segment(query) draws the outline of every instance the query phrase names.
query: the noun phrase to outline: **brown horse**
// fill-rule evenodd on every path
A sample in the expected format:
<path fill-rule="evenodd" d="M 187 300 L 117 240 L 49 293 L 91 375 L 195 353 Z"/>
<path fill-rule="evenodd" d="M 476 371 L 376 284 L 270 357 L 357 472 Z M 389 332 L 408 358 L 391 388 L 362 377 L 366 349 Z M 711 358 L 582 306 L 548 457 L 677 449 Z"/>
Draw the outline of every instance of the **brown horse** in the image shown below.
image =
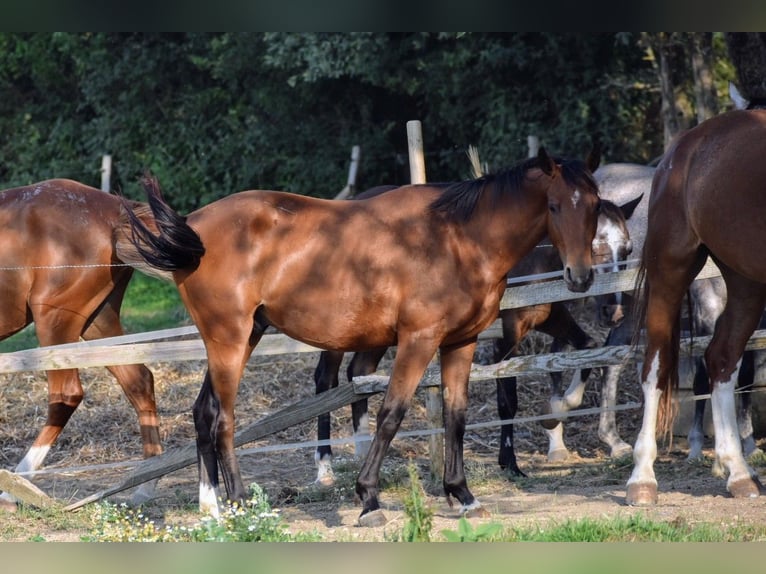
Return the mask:
<path fill-rule="evenodd" d="M 447 187 L 421 185 L 415 194 L 407 186 L 363 201 L 335 201 L 270 191 L 248 191 L 229 195 L 182 218 L 165 203 L 154 180 L 144 182 L 160 235 L 156 236 L 135 217 L 130 218 L 137 258 L 172 276 L 206 346 L 209 368 L 194 408 L 200 473 L 200 509 L 216 514 L 219 463 L 229 500 L 242 501 L 246 494 L 233 447 L 234 402 L 245 363 L 269 324 L 294 338 L 331 351 L 363 350 L 398 345 L 389 385 L 378 415 L 376 435 L 357 479 L 356 491 L 363 504 L 360 523 L 368 526 L 384 520 L 378 498 L 379 468 L 429 362 L 439 351 L 445 411 L 446 451 L 443 484 L 447 499 L 458 498 L 464 512 L 485 512 L 468 488 L 463 467 L 463 447 L 469 371 L 478 335 L 496 318 L 508 270 L 547 234 L 564 261 L 563 275 L 570 290 L 583 292 L 592 284 L 591 245 L 596 229 L 599 200 L 592 172 L 599 161 L 554 160 L 542 149 L 537 157 L 501 172 Z"/>
<path fill-rule="evenodd" d="M 39 343 L 44 346 L 122 335 L 123 331 L 119 317 L 123 296 L 134 269 L 123 264 L 116 255 L 116 228 L 121 220 L 122 202 L 115 196 L 70 180 L 55 179 L 0 192 L 0 339 L 8 338 L 34 321 Z M 29 450 L 16 468 L 16 472 L 34 471 L 41 466 L 48 452 L 83 398 L 83 390 L 77 369 L 48 370 L 48 411 L 46 423 Z M 143 365 L 107 366 L 119 383 L 138 416 L 145 458 L 161 453 L 152 373 Z M 141 502 L 151 495 L 152 483 L 135 493 L 134 502 Z M 12 496 L 2 493 L 3 507 L 15 508 Z M 128 204 L 129 209 L 136 208 L 140 204 Z"/>
<path fill-rule="evenodd" d="M 551 353 L 569 344 L 577 349 L 594 348 L 599 344 L 578 325 L 564 302 L 554 302 L 525 307 L 500 310 L 502 336 L 495 345 L 494 361 L 498 362 L 516 354 L 520 343 L 533 329 L 553 337 Z M 593 261 L 598 270 L 614 270 L 633 251 L 627 224 L 642 195 L 620 206 L 601 199 L 596 236 L 593 242 Z M 530 252 L 508 273 L 509 279 L 557 271 L 561 269 L 561 260 L 555 248 L 545 241 Z M 583 369 L 564 394 L 561 373 L 551 373 L 551 411 L 564 412 L 580 405 L 590 369 Z M 344 352 L 322 351 L 314 373 L 315 391 L 319 393 L 338 386 Z M 352 419 L 356 456 L 364 457 L 370 441 L 367 399 L 352 403 Z M 515 418 L 518 408 L 516 377 L 497 378 L 497 399 L 498 415 L 502 421 Z M 517 464 L 514 446 L 513 424 L 501 425 L 498 460 L 500 467 L 515 476 L 526 476 Z M 356 352 L 347 366 L 347 379 L 371 374 L 375 372 L 387 348 Z M 325 486 L 334 484 L 332 465 L 333 452 L 330 444 L 322 444 L 314 451 L 317 474 L 316 483 Z M 598 297 L 598 320 L 603 326 L 613 328 L 622 321 L 622 306 L 612 295 Z M 549 436 L 549 459 L 558 460 L 569 455 L 563 441 L 563 424 L 555 419 L 543 423 Z M 318 417 L 317 437 L 320 442 L 330 439 L 330 413 Z M 360 193 L 353 199 L 363 199 L 394 189 L 396 186 L 379 186 Z"/>
<path fill-rule="evenodd" d="M 756 246 L 762 245 L 766 222 L 766 110 L 731 111 L 710 119 L 681 135 L 664 156 L 653 178 L 646 236 L 639 279 L 644 281 L 640 325 L 646 324 L 646 346 L 642 374 L 645 407 L 642 426 L 634 448 L 634 468 L 627 485 L 627 503 L 634 505 L 649 505 L 657 502 L 657 483 L 653 468 L 657 450 L 656 432 L 669 431 L 672 417 L 672 393 L 678 382 L 680 315 L 683 296 L 709 255 L 720 268 L 727 290 L 726 305 L 715 326 L 713 337 L 704 355 L 712 394 L 716 458 L 728 474 L 727 488 L 734 497 L 757 497 L 761 492 L 756 473 L 745 461 L 737 430 L 734 391 L 745 345 L 759 321 L 766 305 L 766 259 Z"/>

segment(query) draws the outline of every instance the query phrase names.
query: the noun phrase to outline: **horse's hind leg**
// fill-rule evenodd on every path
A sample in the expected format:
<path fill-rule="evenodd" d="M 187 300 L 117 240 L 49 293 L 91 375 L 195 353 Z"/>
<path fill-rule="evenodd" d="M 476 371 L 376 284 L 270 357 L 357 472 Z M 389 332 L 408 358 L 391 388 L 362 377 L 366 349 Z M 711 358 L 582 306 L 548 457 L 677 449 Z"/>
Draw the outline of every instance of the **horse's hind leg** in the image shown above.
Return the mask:
<path fill-rule="evenodd" d="M 644 249 L 644 253 L 656 253 L 660 255 L 651 259 L 652 267 L 647 268 L 645 288 L 648 297 L 646 315 L 646 346 L 641 376 L 644 405 L 642 422 L 633 451 L 634 467 L 626 487 L 626 502 L 630 505 L 646 506 L 656 504 L 658 488 L 653 466 L 657 455 L 657 424 L 661 409 L 661 399 L 664 394 L 669 395 L 673 390 L 667 387 L 671 378 L 670 365 L 674 364 L 673 355 L 678 343 L 679 331 L 678 323 L 682 301 L 688 286 L 704 264 L 705 254 L 692 250 L 674 257 L 648 243 L 652 238 L 648 236 Z"/>
<path fill-rule="evenodd" d="M 737 423 L 734 392 L 746 342 L 757 326 L 766 303 L 766 286 L 746 279 L 719 264 L 727 286 L 727 304 L 717 322 L 714 334 L 705 354 L 706 365 L 711 378 L 712 394 L 711 400 L 715 435 L 715 448 L 717 460 L 728 473 L 727 488 L 734 497 L 757 497 L 761 491 L 757 476 L 744 459 Z"/>
<path fill-rule="evenodd" d="M 230 322 L 224 325 L 207 321 L 199 321 L 197 326 L 205 326 L 210 329 L 201 333 L 207 345 L 208 367 L 200 392 L 193 406 L 193 416 L 197 438 L 199 478 L 199 502 L 200 512 L 219 517 L 218 497 L 219 493 L 219 465 L 226 490 L 228 502 L 245 504 L 247 491 L 242 480 L 239 465 L 234 448 L 234 407 L 239 384 L 248 358 L 261 338 L 265 328 L 252 323 L 241 322 Z"/>
<path fill-rule="evenodd" d="M 48 385 L 48 405 L 46 422 L 33 443 L 15 469 L 16 473 L 29 473 L 39 469 L 42 465 L 53 444 L 62 432 L 68 421 L 81 402 L 84 395 L 78 371 L 74 369 L 63 369 L 47 371 Z M 53 338 L 38 324 L 38 338 L 42 347 L 54 344 L 76 340 L 76 335 L 72 338 L 65 337 L 59 338 Z M 15 498 L 5 492 L 0 495 L 0 500 L 4 501 L 3 506 L 9 509 L 13 509 L 15 505 Z"/>
<path fill-rule="evenodd" d="M 118 382 L 128 400 L 135 411 L 138 419 L 144 458 L 148 458 L 162 453 L 153 374 L 147 367 L 141 364 L 106 367 Z M 124 333 L 119 316 L 122 300 L 130 277 L 129 273 L 118 283 L 104 303 L 95 314 L 82 335 L 83 339 L 88 340 L 119 336 Z M 131 499 L 132 504 L 139 505 L 153 497 L 158 479 L 143 483 L 137 488 Z"/>
<path fill-rule="evenodd" d="M 344 356 L 344 352 L 324 351 L 320 353 L 320 357 L 314 372 L 315 392 L 319 394 L 338 386 L 338 373 Z M 332 449 L 330 445 L 319 445 L 315 452 L 315 461 L 317 469 L 317 476 L 314 482 L 318 485 L 328 487 L 333 485 L 335 481 L 332 465 Z M 320 442 L 330 438 L 331 424 L 330 413 L 322 413 L 317 420 L 317 437 Z"/>

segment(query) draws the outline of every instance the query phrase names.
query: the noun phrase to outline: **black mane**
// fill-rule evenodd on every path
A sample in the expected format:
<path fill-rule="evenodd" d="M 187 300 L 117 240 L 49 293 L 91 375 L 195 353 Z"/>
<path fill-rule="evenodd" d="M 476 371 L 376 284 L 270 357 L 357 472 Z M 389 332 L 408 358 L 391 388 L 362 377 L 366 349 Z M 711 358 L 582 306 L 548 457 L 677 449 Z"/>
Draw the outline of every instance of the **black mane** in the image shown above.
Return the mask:
<path fill-rule="evenodd" d="M 487 188 L 491 194 L 493 202 L 502 195 L 521 189 L 526 172 L 531 169 L 541 167 L 537 156 L 523 161 L 512 167 L 471 180 L 450 184 L 440 196 L 430 204 L 431 211 L 442 213 L 450 219 L 460 222 L 464 222 L 470 220 L 480 197 Z M 559 166 L 562 176 L 567 184 L 573 186 L 579 186 L 583 185 L 597 189 L 597 183 L 583 161 L 553 157 L 553 161 Z"/>

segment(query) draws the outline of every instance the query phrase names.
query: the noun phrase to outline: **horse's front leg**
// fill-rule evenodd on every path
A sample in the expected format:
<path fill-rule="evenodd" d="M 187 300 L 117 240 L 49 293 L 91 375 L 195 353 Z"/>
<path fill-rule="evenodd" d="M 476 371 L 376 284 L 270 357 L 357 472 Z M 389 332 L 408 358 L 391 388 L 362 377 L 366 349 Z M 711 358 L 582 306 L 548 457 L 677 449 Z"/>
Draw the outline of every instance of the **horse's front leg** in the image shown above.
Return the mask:
<path fill-rule="evenodd" d="M 352 420 L 355 448 L 355 454 L 360 460 L 367 457 L 372 439 L 369 428 L 370 424 L 368 412 L 368 400 L 364 398 L 352 403 Z M 356 377 L 374 374 L 388 347 L 381 347 L 367 351 L 354 353 L 347 370 L 347 376 L 349 383 Z"/>
<path fill-rule="evenodd" d="M 460 513 L 469 516 L 485 516 L 489 514 L 469 490 L 464 472 L 463 443 L 466 421 L 466 411 L 468 404 L 468 380 L 477 340 L 457 346 L 442 347 L 440 351 L 440 360 L 443 395 L 446 442 L 445 447 L 445 464 L 443 484 L 447 500 L 451 502 L 451 496 L 456 497 L 461 504 Z"/>
<path fill-rule="evenodd" d="M 363 506 L 359 519 L 360 526 L 379 526 L 386 523 L 386 519 L 380 508 L 378 489 L 380 468 L 391 441 L 395 435 L 410 404 L 415 391 L 424 372 L 438 347 L 438 343 L 421 333 L 413 334 L 404 334 L 400 333 L 397 350 L 387 391 L 377 415 L 377 429 L 368 454 L 359 473 L 356 484 L 356 492 Z"/>

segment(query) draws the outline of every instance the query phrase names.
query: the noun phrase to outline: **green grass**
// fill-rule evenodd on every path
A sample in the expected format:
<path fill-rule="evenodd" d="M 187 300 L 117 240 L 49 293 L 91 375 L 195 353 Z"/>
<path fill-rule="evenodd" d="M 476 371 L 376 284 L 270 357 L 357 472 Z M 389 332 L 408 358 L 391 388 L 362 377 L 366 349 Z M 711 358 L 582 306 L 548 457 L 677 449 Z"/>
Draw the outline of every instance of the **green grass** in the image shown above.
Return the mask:
<path fill-rule="evenodd" d="M 538 525 L 531 527 L 506 529 L 493 540 L 499 541 L 518 542 L 690 542 L 731 542 L 762 541 L 766 540 L 766 525 L 740 525 L 730 526 L 703 523 L 691 524 L 682 521 L 664 522 L 652 520 L 642 515 L 638 514 L 630 517 L 619 517 L 607 519 L 591 519 L 587 518 L 567 521 L 546 526 Z"/>
<path fill-rule="evenodd" d="M 139 333 L 174 327 L 188 323 L 188 315 L 180 300 L 176 287 L 169 283 L 136 272 L 133 277 L 128 287 L 122 307 L 121 319 L 127 333 Z M 38 347 L 39 345 L 33 324 L 12 336 L 0 342 L 0 353 L 16 351 Z"/>

